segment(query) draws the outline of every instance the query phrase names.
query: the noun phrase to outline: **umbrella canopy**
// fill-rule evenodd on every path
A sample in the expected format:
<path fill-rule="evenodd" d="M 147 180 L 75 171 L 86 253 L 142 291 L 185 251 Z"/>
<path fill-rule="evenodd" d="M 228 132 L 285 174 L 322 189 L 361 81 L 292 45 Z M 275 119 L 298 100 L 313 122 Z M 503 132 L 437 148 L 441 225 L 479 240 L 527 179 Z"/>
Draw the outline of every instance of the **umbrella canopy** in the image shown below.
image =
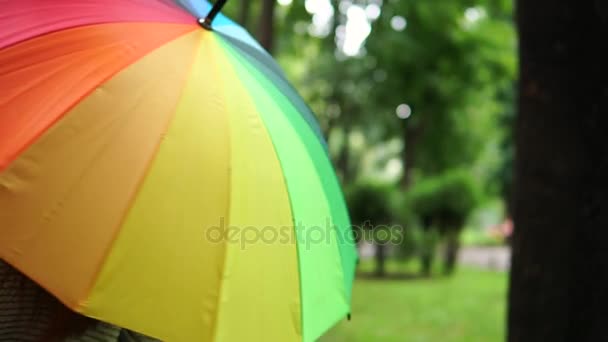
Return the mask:
<path fill-rule="evenodd" d="M 0 256 L 79 313 L 169 341 L 312 341 L 348 314 L 356 254 L 344 201 L 320 131 L 310 111 L 288 82 L 279 67 L 245 30 L 220 14 L 213 23 L 213 31 L 203 29 L 197 21 L 211 9 L 206 1 L 135 0 L 3 0 L 0 15 Z"/>

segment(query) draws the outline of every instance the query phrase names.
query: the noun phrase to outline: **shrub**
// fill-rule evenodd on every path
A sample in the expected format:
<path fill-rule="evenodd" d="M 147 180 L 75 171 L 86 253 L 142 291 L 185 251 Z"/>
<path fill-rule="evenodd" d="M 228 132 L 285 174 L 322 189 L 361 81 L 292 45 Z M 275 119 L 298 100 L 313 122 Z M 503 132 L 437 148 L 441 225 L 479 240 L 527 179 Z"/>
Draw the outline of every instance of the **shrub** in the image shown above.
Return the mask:
<path fill-rule="evenodd" d="M 425 231 L 424 235 L 430 235 L 428 240 L 433 242 L 422 244 L 420 254 L 423 274 L 429 275 L 437 239 L 432 239 L 435 229 L 446 243 L 446 250 L 444 268 L 445 273 L 449 274 L 453 271 L 459 246 L 459 234 L 469 215 L 479 204 L 480 198 L 478 187 L 470 173 L 462 169 L 454 169 L 433 177 L 428 177 L 417 183 L 406 194 L 404 203 L 406 210 L 416 217 Z"/>
<path fill-rule="evenodd" d="M 410 212 L 419 219 L 422 225 L 429 228 L 435 226 L 443 232 L 446 230 L 459 229 L 463 226 L 470 213 L 479 205 L 480 199 L 478 188 L 476 183 L 472 176 L 467 171 L 460 169 L 455 169 L 443 173 L 437 176 L 425 178 L 414 185 L 405 196 L 405 205 Z"/>

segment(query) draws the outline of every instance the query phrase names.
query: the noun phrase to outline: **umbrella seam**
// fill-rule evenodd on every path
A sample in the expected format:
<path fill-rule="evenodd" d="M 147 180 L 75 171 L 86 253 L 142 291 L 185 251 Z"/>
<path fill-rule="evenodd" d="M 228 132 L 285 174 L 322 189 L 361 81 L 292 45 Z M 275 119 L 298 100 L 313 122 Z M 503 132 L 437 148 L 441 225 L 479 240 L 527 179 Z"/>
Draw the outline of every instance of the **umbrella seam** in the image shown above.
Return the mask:
<path fill-rule="evenodd" d="M 111 247 L 118 238 L 120 234 L 120 227 L 123 226 L 128 214 L 132 208 L 136 198 L 152 166 L 163 139 L 159 139 L 149 160 L 131 196 L 127 206 L 114 233 L 108 246 L 103 253 L 103 256 L 97 266 L 95 274 L 86 291 L 87 295 L 86 299 L 80 301 L 76 303 L 75 311 L 82 312 L 87 306 L 86 304 L 98 280 L 104 265 L 110 253 Z M 166 132 L 174 118 L 177 106 L 179 103 L 187 82 L 184 82 L 174 108 L 173 113 L 169 119 L 168 119 L 163 132 Z M 146 55 L 142 56 L 142 58 L 172 42 L 187 35 L 195 32 L 193 29 L 168 41 L 154 49 L 149 51 Z M 198 55 L 197 51 L 192 58 L 191 66 L 188 70 L 191 70 Z M 185 74 L 185 81 L 189 73 L 188 71 Z"/>
<path fill-rule="evenodd" d="M 222 299 L 223 290 L 225 285 L 225 280 L 226 268 L 228 264 L 229 250 L 229 245 L 227 240 L 224 245 L 224 251 L 221 277 L 218 285 L 218 289 L 214 320 L 211 333 L 210 335 L 213 341 L 217 340 L 218 324 L 220 316 L 220 306 Z M 232 133 L 230 129 L 231 115 L 228 115 L 227 124 L 228 127 L 227 132 L 228 136 L 226 140 L 228 145 L 227 149 L 228 153 L 228 181 L 226 213 L 226 227 L 230 227 L 230 222 L 232 187 L 233 176 L 232 174 L 233 170 L 232 163 L 232 148 L 231 139 Z M 213 57 L 209 59 L 216 65 L 215 71 L 217 68 L 217 45 L 214 49 Z M 224 100 L 222 103 L 226 103 Z"/>

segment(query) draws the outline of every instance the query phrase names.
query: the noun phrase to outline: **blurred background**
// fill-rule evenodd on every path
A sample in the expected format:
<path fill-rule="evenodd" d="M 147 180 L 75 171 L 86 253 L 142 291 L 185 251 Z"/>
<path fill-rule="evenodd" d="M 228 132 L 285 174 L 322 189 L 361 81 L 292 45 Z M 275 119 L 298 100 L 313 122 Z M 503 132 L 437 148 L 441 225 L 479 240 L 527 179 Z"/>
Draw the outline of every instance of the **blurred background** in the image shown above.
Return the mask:
<path fill-rule="evenodd" d="M 513 154 L 512 130 L 517 63 L 517 44 L 513 18 L 513 3 L 509 0 L 242 0 L 229 2 L 223 11 L 248 28 L 280 63 L 286 74 L 316 113 L 327 141 L 334 165 L 343 185 L 358 243 L 360 259 L 354 288 L 352 320 L 339 323 L 322 341 L 497 341 L 504 340 L 508 275 L 510 255 L 509 241 L 513 230 L 509 192 Z"/>

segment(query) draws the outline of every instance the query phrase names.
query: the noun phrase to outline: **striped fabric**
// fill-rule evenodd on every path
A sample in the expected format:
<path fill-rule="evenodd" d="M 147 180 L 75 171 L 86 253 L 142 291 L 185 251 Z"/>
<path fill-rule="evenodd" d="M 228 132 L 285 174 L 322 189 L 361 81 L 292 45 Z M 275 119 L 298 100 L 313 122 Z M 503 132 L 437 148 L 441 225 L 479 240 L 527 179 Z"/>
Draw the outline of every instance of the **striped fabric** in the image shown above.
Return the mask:
<path fill-rule="evenodd" d="M 51 310 L 50 301 L 39 299 L 45 295 L 41 289 L 0 260 L 0 341 L 36 341 L 48 327 Z"/>
<path fill-rule="evenodd" d="M 57 300 L 32 281 L 0 259 L 0 341 L 14 342 L 35 342 L 40 340 L 48 329 L 54 308 L 58 304 Z M 63 342 L 151 342 L 155 340 L 103 322 L 97 322 L 80 335 L 67 337 Z"/>

